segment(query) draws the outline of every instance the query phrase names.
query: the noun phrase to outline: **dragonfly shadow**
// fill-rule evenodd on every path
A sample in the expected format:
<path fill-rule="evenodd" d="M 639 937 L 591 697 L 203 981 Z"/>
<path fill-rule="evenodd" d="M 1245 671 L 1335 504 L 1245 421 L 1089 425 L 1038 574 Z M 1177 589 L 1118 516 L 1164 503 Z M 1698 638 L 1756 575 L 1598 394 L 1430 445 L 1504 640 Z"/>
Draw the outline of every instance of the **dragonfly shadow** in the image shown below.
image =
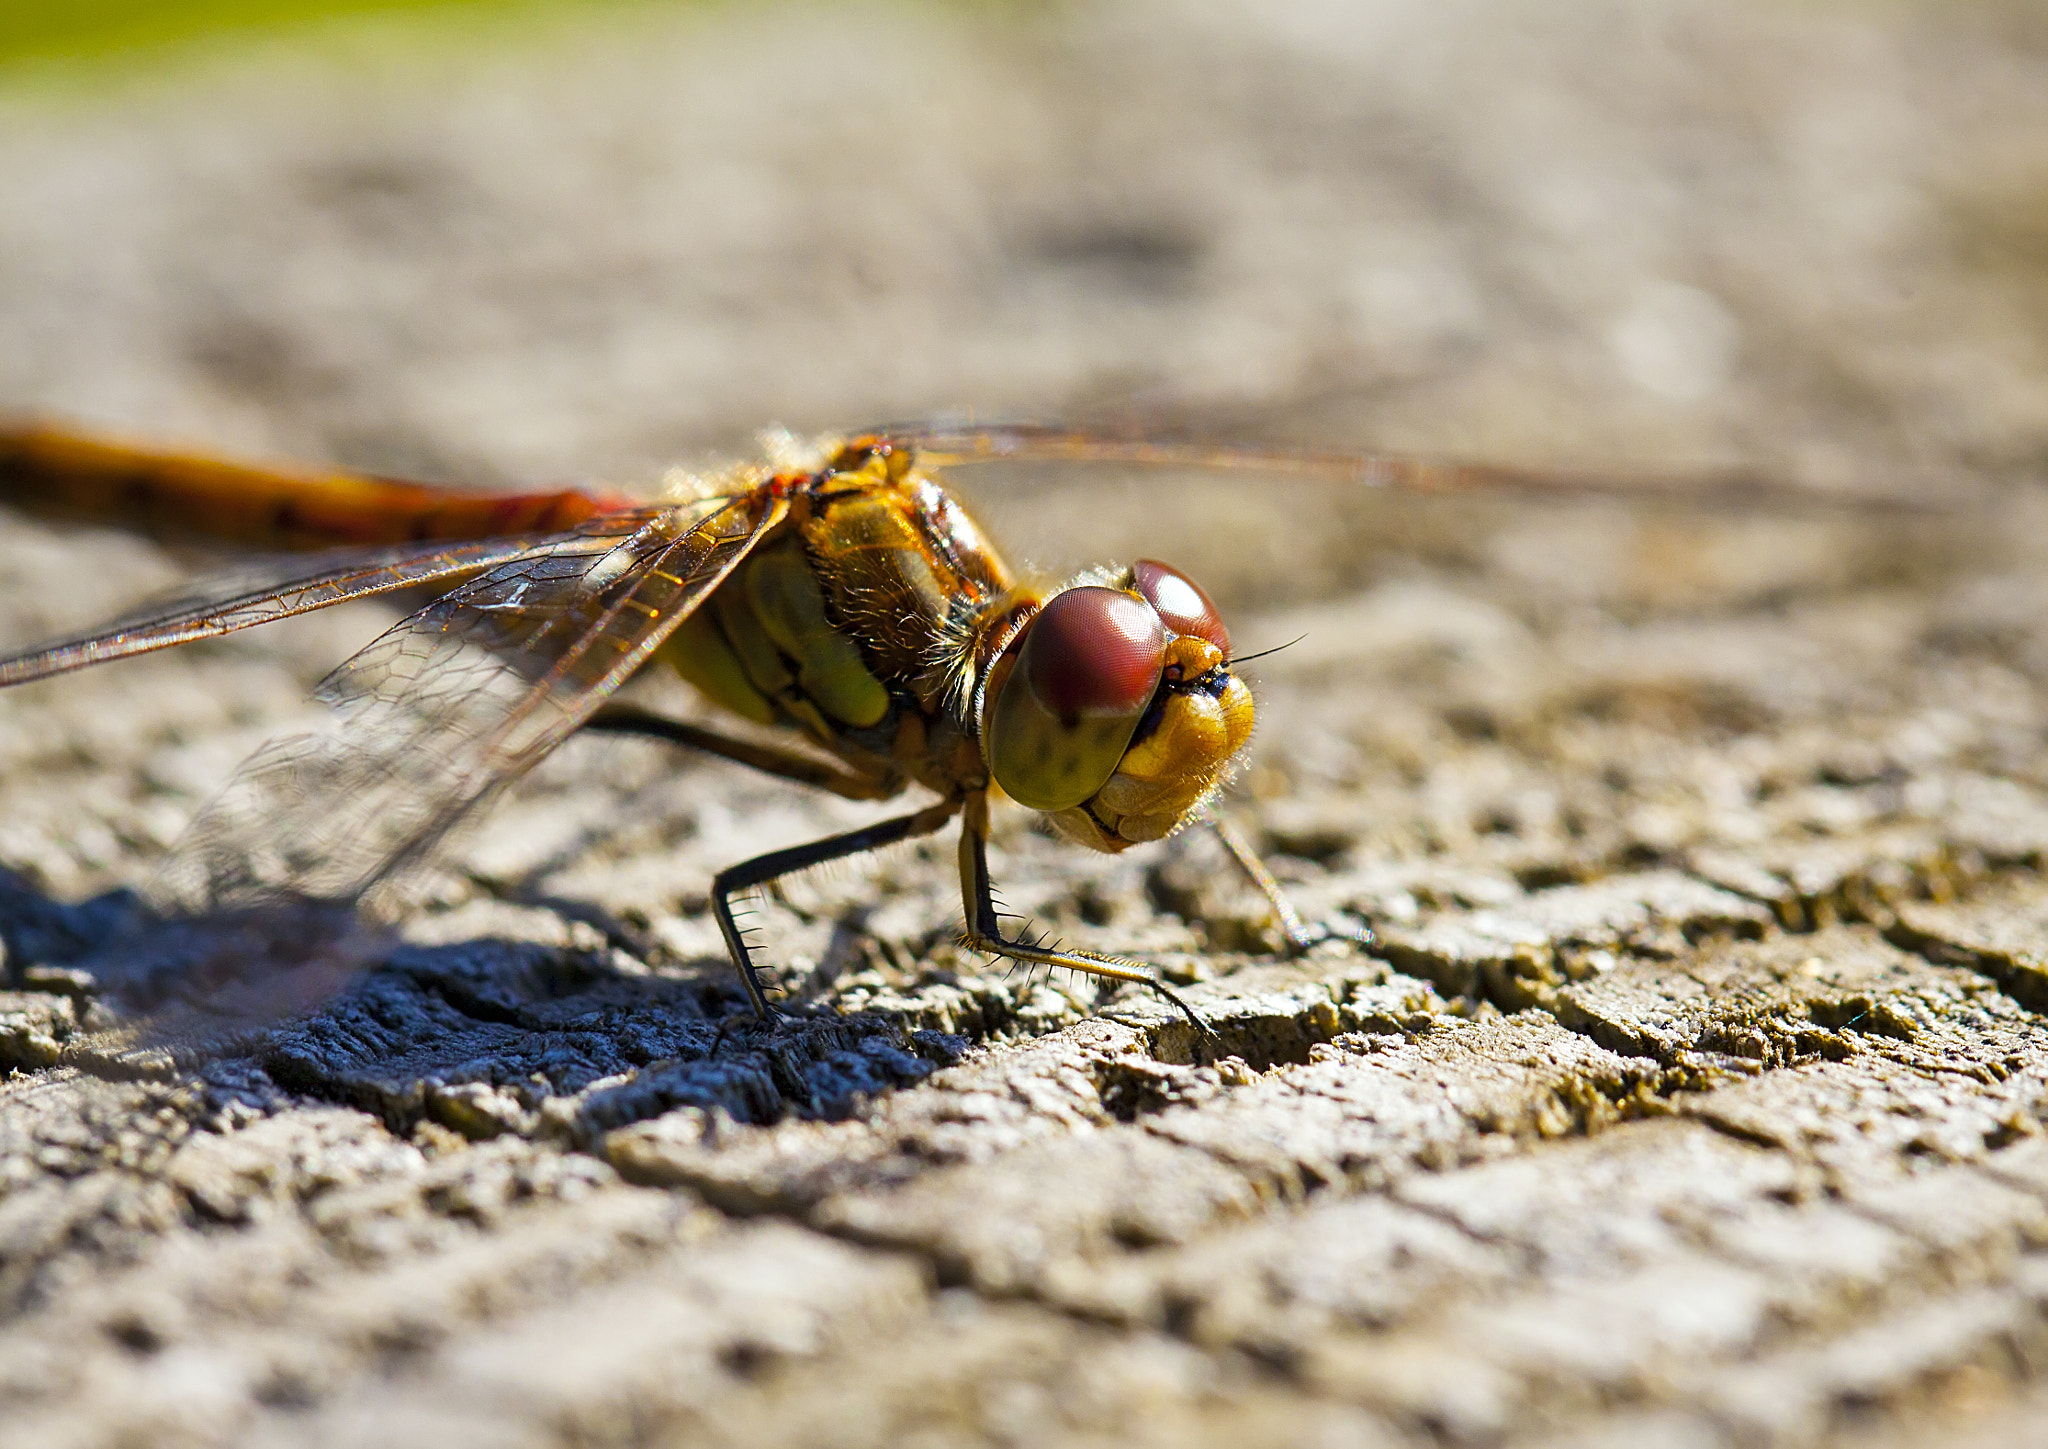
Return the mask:
<path fill-rule="evenodd" d="M 511 1132 L 590 1146 L 605 1130 L 684 1106 L 701 1107 L 743 1122 L 850 1115 L 868 1098 L 920 1080 L 963 1049 L 956 1040 L 858 1017 L 797 1017 L 770 1029 L 755 1023 L 725 973 L 660 975 L 623 969 L 609 957 L 491 936 L 431 946 L 403 942 L 334 908 L 306 905 L 235 916 L 153 920 L 125 893 L 67 906 L 0 872 L 0 938 L 7 945 L 9 986 L 50 999 L 57 1062 L 104 1076 L 168 1078 L 192 1083 L 221 1098 L 266 1108 L 309 1097 L 361 1107 L 405 1132 L 429 1120 L 473 1138 Z"/>

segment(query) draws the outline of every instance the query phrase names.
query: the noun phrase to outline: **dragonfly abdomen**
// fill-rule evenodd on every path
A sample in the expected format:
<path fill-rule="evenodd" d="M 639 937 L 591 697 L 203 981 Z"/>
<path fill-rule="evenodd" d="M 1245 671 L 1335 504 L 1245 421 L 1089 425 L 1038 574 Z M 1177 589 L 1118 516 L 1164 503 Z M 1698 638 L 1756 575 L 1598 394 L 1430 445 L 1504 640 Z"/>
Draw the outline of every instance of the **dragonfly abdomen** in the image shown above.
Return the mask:
<path fill-rule="evenodd" d="M 568 530 L 596 515 L 634 506 L 630 500 L 571 490 L 547 493 L 468 493 L 349 472 L 268 468 L 127 447 L 43 427 L 0 431 L 0 501 L 42 515 L 123 527 L 147 533 L 288 550 L 477 539 Z"/>

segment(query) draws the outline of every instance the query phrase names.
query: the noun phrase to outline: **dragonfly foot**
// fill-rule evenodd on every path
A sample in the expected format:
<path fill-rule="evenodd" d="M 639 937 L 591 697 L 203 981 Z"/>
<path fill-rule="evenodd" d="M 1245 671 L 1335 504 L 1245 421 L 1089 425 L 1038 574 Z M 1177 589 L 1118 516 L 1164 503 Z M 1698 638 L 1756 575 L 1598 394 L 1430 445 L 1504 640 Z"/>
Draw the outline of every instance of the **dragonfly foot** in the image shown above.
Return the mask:
<path fill-rule="evenodd" d="M 736 1037 L 757 1029 L 778 1033 L 790 1026 L 792 1020 L 787 1014 L 769 1004 L 763 1009 L 757 1009 L 744 1013 L 727 1015 L 721 1021 L 706 1055 L 708 1059 L 715 1059 L 729 1037 Z"/>
<path fill-rule="evenodd" d="M 1222 1038 L 1212 1025 L 1191 1005 L 1169 987 L 1155 979 L 1143 983 L 1179 1011 L 1187 1020 L 1194 1030 L 1197 1040 L 1213 1047 L 1221 1045 Z"/>
<path fill-rule="evenodd" d="M 1288 958 L 1299 957 L 1319 945 L 1331 942 L 1339 942 L 1364 948 L 1376 945 L 1377 938 L 1369 927 L 1359 924 L 1322 922 L 1308 923 L 1298 921 L 1283 931 L 1284 948 L 1281 954 Z"/>
<path fill-rule="evenodd" d="M 1160 979 L 1155 969 L 1130 961 L 1086 951 L 1047 948 L 985 930 L 963 934 L 961 944 L 968 949 L 1031 965 L 1063 968 L 1144 987 L 1165 1000 L 1186 1018 L 1200 1039 L 1213 1042 L 1221 1038 L 1194 1007 Z"/>

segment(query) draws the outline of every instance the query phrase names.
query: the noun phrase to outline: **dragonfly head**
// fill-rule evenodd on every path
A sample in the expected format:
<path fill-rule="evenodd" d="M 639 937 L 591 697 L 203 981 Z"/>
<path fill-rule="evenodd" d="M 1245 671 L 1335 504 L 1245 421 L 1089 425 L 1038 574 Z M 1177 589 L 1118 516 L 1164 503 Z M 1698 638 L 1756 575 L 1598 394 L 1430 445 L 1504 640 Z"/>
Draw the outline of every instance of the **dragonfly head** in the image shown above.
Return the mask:
<path fill-rule="evenodd" d="M 1160 562 L 1142 560 L 1100 582 L 1078 582 L 1054 594 L 1019 630 L 991 669 L 984 698 L 982 741 L 992 777 L 1007 794 L 1028 807 L 1047 812 L 1062 832 L 1084 844 L 1109 852 L 1169 834 L 1195 814 L 1220 788 L 1252 729 L 1253 705 L 1248 688 L 1229 671 L 1229 635 L 1210 599 L 1188 576 Z"/>

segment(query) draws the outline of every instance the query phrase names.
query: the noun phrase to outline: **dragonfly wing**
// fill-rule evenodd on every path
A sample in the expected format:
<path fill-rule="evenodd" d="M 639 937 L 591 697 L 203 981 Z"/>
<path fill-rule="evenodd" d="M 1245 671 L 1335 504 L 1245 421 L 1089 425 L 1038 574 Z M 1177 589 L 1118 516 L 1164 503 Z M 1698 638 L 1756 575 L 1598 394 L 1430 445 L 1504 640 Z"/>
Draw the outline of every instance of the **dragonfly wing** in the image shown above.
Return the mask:
<path fill-rule="evenodd" d="M 573 533 L 518 536 L 460 543 L 436 542 L 281 558 L 206 578 L 173 596 L 161 598 L 93 630 L 0 658 L 0 687 L 48 677 L 91 665 L 231 632 L 332 605 L 412 587 L 462 579 L 513 561 L 542 554 L 588 536 L 616 537 L 642 526 L 655 509 L 606 516 Z"/>
<path fill-rule="evenodd" d="M 1526 468 L 1285 445 L 1217 443 L 1092 431 L 1026 423 L 951 424 L 940 422 L 883 426 L 864 435 L 916 449 L 928 463 L 947 467 L 990 462 L 1035 463 L 1072 462 L 1261 473 L 1421 494 L 1496 492 L 1568 498 L 1669 499 L 1692 506 L 1825 511 L 1846 508 L 1913 515 L 1953 513 L 1954 502 L 1907 493 L 1863 489 L 1838 491 L 1731 470 L 1691 474 Z"/>
<path fill-rule="evenodd" d="M 337 712 L 329 730 L 272 741 L 244 765 L 222 795 L 201 813 L 150 892 L 154 906 L 176 912 L 235 910 L 287 900 L 356 901 L 375 895 L 429 855 L 448 832 L 559 744 L 638 668 L 787 511 L 782 498 L 763 488 L 735 497 L 657 510 L 625 538 L 581 533 L 540 552 L 503 561 L 398 624 L 335 671 L 318 693 Z"/>

